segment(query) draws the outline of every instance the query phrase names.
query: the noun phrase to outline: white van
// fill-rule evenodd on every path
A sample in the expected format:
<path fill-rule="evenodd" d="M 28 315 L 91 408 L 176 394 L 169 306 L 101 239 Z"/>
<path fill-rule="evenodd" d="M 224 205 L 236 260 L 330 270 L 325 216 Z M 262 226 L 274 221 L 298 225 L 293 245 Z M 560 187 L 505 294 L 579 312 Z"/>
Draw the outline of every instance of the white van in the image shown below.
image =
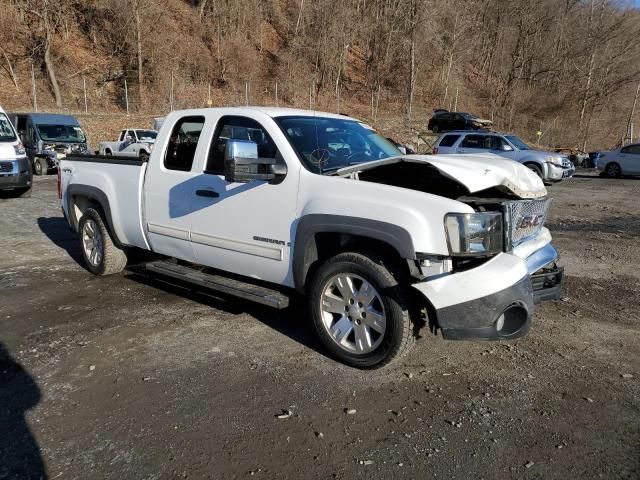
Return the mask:
<path fill-rule="evenodd" d="M 0 192 L 7 192 L 12 196 L 30 196 L 32 184 L 32 170 L 31 165 L 27 157 L 25 149 L 5 111 L 0 106 Z"/>

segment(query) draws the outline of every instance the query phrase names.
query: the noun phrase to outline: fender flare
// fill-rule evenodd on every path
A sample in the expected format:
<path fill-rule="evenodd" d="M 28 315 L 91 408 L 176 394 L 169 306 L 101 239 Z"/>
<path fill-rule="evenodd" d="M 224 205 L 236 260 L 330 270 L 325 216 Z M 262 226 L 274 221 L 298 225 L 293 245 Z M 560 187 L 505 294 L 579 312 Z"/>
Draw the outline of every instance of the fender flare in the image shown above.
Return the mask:
<path fill-rule="evenodd" d="M 299 219 L 296 230 L 293 257 L 293 277 L 295 288 L 299 291 L 304 291 L 306 278 L 311 266 L 318 258 L 318 249 L 314 238 L 317 233 L 332 233 L 345 234 L 374 239 L 382 242 L 395 249 L 402 259 L 416 260 L 416 254 L 410 233 L 400 226 L 385 222 L 364 218 L 324 214 L 309 214 Z"/>
<path fill-rule="evenodd" d="M 70 222 L 73 226 L 74 230 L 78 231 L 79 220 L 76 216 L 76 212 L 72 200 L 74 196 L 82 196 L 94 201 L 100 206 L 104 215 L 107 226 L 114 242 L 119 247 L 122 245 L 115 233 L 113 226 L 110 204 L 107 196 L 103 191 L 96 187 L 82 184 L 70 184 L 66 190 L 66 199 L 68 207 L 68 213 Z"/>

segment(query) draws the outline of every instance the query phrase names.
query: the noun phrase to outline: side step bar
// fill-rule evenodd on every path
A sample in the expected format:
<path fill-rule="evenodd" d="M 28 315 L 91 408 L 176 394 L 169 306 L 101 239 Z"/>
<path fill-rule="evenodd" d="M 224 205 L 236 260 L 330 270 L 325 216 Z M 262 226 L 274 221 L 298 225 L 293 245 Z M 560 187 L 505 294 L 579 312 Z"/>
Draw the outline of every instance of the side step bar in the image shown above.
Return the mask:
<path fill-rule="evenodd" d="M 195 268 L 180 265 L 166 261 L 155 261 L 150 262 L 145 265 L 146 270 L 215 291 L 234 296 L 265 305 L 278 309 L 283 309 L 288 307 L 289 303 L 289 297 L 278 291 L 261 286 L 241 281 L 220 275 L 206 273 Z"/>

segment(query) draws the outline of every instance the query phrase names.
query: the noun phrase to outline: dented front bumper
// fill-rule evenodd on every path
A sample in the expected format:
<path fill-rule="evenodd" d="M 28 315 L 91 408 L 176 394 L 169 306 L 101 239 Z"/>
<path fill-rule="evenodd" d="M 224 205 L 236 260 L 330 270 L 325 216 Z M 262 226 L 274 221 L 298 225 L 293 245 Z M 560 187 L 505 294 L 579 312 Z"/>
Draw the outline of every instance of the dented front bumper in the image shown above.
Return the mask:
<path fill-rule="evenodd" d="M 487 340 L 519 338 L 527 333 L 531 325 L 534 308 L 534 304 L 540 301 L 560 298 L 563 278 L 563 269 L 555 265 L 558 255 L 554 247 L 549 242 L 532 252 L 528 251 L 544 240 L 544 234 L 542 239 L 534 241 L 511 253 L 502 253 L 475 268 L 457 273 L 447 274 L 412 285 L 425 296 L 433 307 L 434 320 L 446 339 L 483 339 Z M 527 254 L 524 258 L 517 254 Z"/>

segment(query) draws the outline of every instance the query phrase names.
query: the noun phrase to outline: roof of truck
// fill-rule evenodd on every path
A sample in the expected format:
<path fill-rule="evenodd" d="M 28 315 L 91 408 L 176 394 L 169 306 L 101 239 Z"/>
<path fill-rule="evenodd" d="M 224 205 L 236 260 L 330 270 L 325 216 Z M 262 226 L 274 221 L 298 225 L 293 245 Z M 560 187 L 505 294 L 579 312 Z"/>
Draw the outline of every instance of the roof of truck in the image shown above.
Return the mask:
<path fill-rule="evenodd" d="M 63 114 L 45 113 L 31 113 L 27 112 L 23 113 L 16 112 L 11 115 L 22 115 L 29 116 L 34 123 L 38 124 L 61 125 L 69 125 L 80 126 L 79 122 L 74 116 L 70 115 Z"/>
<path fill-rule="evenodd" d="M 192 114 L 198 114 L 198 112 L 215 111 L 221 111 L 224 115 L 235 114 L 241 115 L 249 110 L 253 111 L 257 111 L 272 117 L 299 116 L 305 116 L 312 117 L 317 116 L 358 121 L 359 120 L 346 115 L 312 110 L 277 107 L 253 106 L 240 106 L 236 107 L 218 107 L 199 109 L 184 110 L 183 112 L 188 112 Z"/>

